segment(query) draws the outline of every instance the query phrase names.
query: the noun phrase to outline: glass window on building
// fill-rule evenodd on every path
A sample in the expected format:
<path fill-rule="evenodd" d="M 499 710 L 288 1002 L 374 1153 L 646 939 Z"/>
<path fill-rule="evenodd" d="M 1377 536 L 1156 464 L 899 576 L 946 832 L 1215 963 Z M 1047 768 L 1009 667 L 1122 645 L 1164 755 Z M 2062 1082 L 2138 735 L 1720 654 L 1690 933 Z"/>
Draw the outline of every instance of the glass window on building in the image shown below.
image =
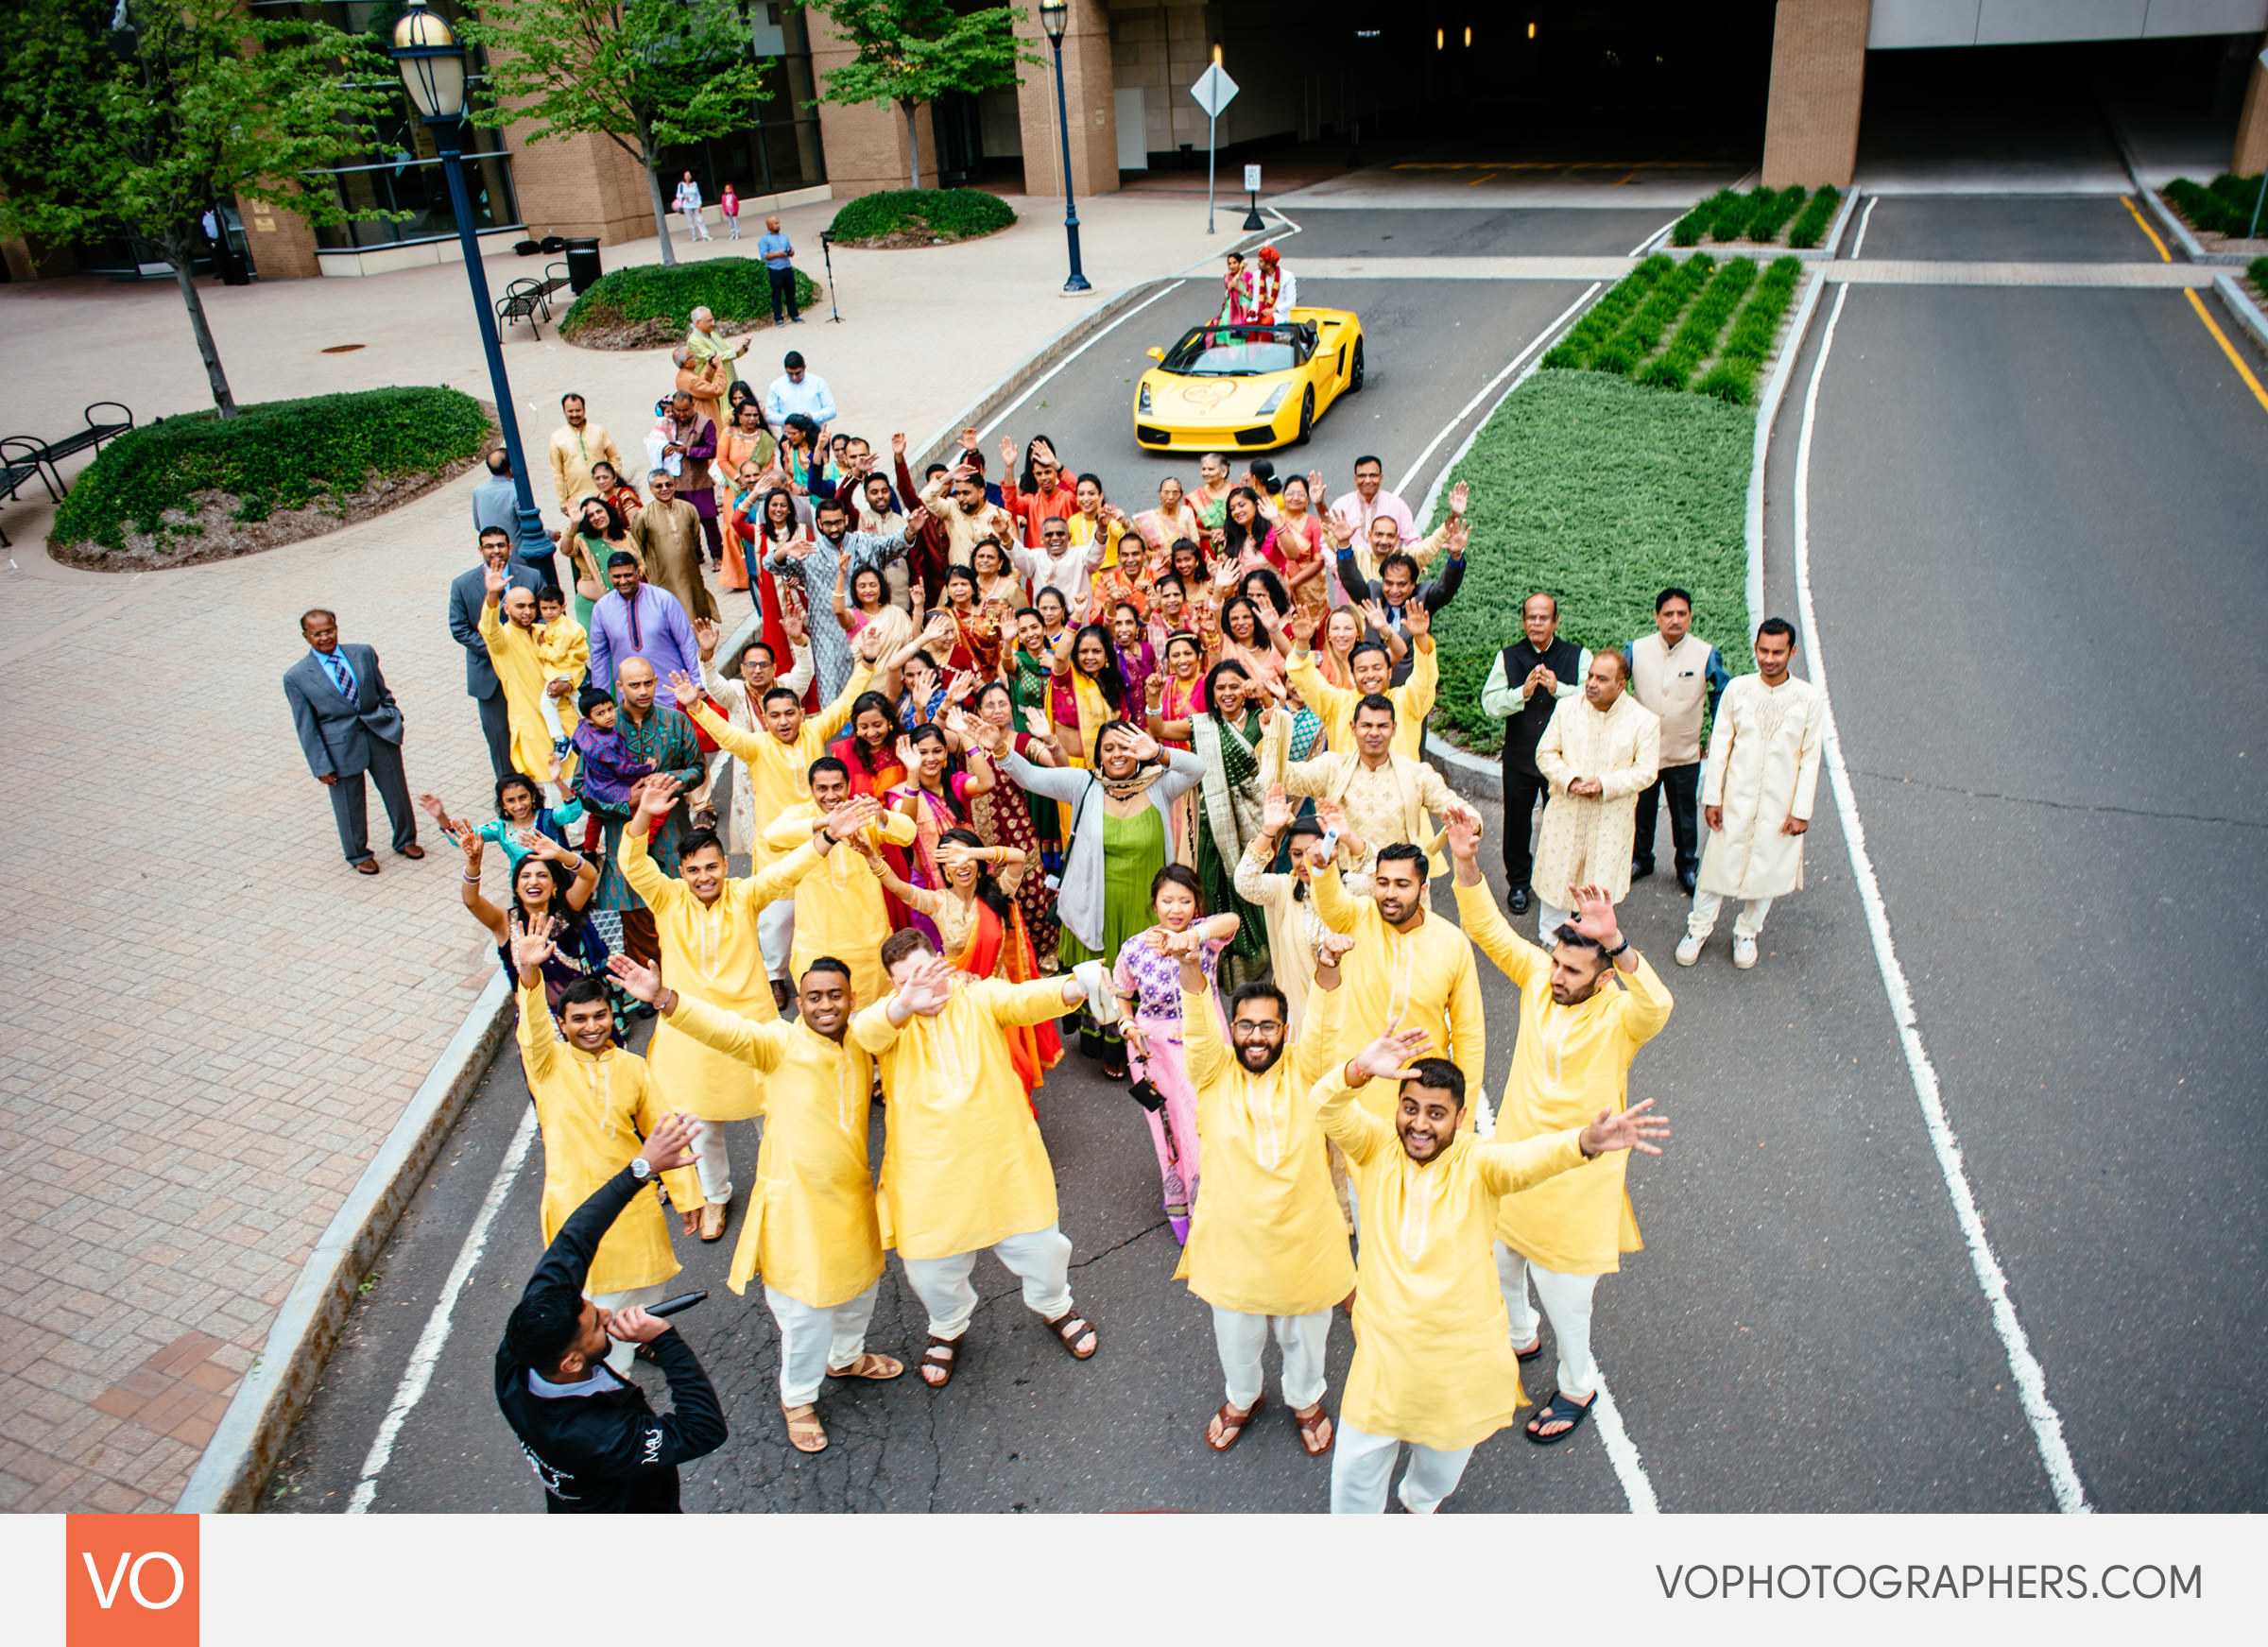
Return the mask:
<path fill-rule="evenodd" d="M 751 0 L 753 45 L 765 95 L 749 105 L 749 125 L 704 142 L 669 147 L 661 152 L 658 168 L 664 199 L 670 198 L 683 172 L 691 169 L 706 201 L 714 204 L 728 181 L 743 196 L 764 196 L 825 183 L 826 177 L 816 109 L 810 106 L 817 96 L 808 32 L 802 8 L 776 0 Z"/>
<path fill-rule="evenodd" d="M 345 206 L 406 214 L 316 229 L 319 249 L 357 249 L 456 237 L 458 230 L 433 133 L 419 120 L 396 77 L 384 82 L 387 105 L 377 120 L 380 141 L 377 151 L 331 169 L 328 175 Z M 465 179 L 476 233 L 516 226 L 521 221 L 512 183 L 510 157 L 501 130 L 466 124 Z M 295 15 L 318 19 L 349 33 L 369 35 L 387 43 L 401 9 L 397 0 L 251 0 L 256 10 L 266 15 Z M 468 103 L 476 108 L 489 99 L 484 59 L 478 48 L 469 46 Z M 457 0 L 429 0 L 430 9 L 455 26 L 468 9 Z"/>

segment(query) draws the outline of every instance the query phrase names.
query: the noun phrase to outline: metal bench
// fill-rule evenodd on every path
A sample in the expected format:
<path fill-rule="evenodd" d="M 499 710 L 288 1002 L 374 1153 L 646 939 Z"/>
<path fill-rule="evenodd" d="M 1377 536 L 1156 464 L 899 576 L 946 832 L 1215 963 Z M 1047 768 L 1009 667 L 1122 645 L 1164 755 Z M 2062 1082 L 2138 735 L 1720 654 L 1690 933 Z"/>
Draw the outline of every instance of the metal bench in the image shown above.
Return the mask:
<path fill-rule="evenodd" d="M 560 262 L 546 265 L 544 279 L 522 278 L 508 283 L 505 297 L 497 301 L 496 310 L 498 320 L 507 328 L 516 320 L 526 320 L 535 337 L 540 339 L 541 334 L 535 320 L 538 313 L 547 321 L 552 317 L 550 300 L 552 294 L 567 287 L 570 283 L 566 266 Z"/>
<path fill-rule="evenodd" d="M 0 482 L 9 499 L 18 498 L 20 486 L 36 476 L 49 493 L 51 501 L 59 502 L 69 489 L 60 474 L 60 462 L 84 450 L 98 450 L 102 443 L 132 429 L 136 425 L 130 409 L 116 402 L 98 402 L 84 408 L 81 415 L 86 426 L 54 442 L 22 436 L 0 438 Z M 107 409 L 116 412 L 119 418 L 109 420 L 96 420 L 95 412 Z M 9 546 L 6 536 L 0 533 L 0 546 Z"/>
<path fill-rule="evenodd" d="M 30 437 L 18 437 L 0 439 L 0 484 L 4 484 L 8 498 L 16 499 L 21 485 L 36 477 L 48 491 L 52 503 L 61 501 L 55 483 L 50 479 L 43 446 Z M 0 548 L 12 546 L 4 530 L 0 530 Z"/>
<path fill-rule="evenodd" d="M 51 468 L 61 459 L 83 450 L 98 449 L 103 442 L 129 431 L 135 426 L 131 410 L 119 403 L 102 402 L 87 406 L 81 414 L 87 426 L 58 441 L 43 442 L 45 459 Z M 122 420 L 97 421 L 94 413 L 108 408 L 120 414 Z"/>

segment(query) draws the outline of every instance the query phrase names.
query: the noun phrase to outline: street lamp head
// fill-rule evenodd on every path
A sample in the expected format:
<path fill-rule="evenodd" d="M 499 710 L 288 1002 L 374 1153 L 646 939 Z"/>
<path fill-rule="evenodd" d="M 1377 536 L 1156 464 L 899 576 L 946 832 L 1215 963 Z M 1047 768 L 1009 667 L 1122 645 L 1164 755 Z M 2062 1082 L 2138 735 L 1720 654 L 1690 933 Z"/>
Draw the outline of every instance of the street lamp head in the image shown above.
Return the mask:
<path fill-rule="evenodd" d="M 1039 8 L 1042 26 L 1051 40 L 1059 43 L 1065 34 L 1068 17 L 1068 0 L 1040 0 Z"/>
<path fill-rule="evenodd" d="M 409 0 L 394 28 L 392 50 L 406 92 L 421 119 L 429 123 L 452 123 L 461 120 L 465 106 L 466 69 L 464 49 L 444 19 L 428 9 L 422 0 Z"/>

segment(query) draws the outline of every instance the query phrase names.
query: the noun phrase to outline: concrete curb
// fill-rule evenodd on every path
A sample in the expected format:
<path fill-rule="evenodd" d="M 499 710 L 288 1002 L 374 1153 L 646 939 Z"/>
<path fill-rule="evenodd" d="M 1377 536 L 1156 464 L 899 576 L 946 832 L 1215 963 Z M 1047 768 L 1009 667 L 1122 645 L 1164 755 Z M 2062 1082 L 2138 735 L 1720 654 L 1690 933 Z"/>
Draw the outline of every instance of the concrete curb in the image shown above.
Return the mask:
<path fill-rule="evenodd" d="M 1213 261 L 1210 256 L 1168 275 L 1143 281 L 1116 293 L 1051 336 L 1033 353 L 995 381 L 916 449 L 909 450 L 909 470 L 919 474 L 915 451 L 920 464 L 949 460 L 948 454 L 963 428 L 981 428 L 1022 392 L 1031 380 L 1054 369 L 1097 335 L 1159 290 Z M 1244 250 L 1299 227 L 1272 206 L 1262 209 L 1283 226 L 1225 241 L 1216 257 Z"/>
<path fill-rule="evenodd" d="M 1855 185 L 1844 190 L 1841 207 L 1818 250 L 1830 261 L 1839 256 L 1840 244 L 1859 203 L 1861 192 Z"/>
<path fill-rule="evenodd" d="M 1849 221 L 1860 192 L 1854 187 L 1843 190 L 1838 211 L 1819 247 L 1803 249 L 1778 244 L 1760 246 L 1745 242 L 1710 243 L 1688 248 L 1672 247 L 1660 236 L 1649 244 L 1635 263 L 1658 250 L 1682 261 L 1698 251 L 1708 251 L 1721 263 L 1730 257 L 1747 256 L 1764 265 L 1782 256 L 1793 256 L 1807 263 L 1832 261 L 1837 255 L 1841 238 Z"/>
<path fill-rule="evenodd" d="M 1802 351 L 1810 324 L 1828 281 L 1815 271 L 1807 277 L 1803 295 L 1780 350 L 1780 354 L 1760 403 L 1745 510 L 1744 534 L 1747 567 L 1745 592 L 1749 630 L 1752 639 L 1764 615 L 1764 509 L 1765 472 L 1771 433 L 1796 361 Z"/>
<path fill-rule="evenodd" d="M 511 1018 L 513 998 L 498 969 L 468 1014 L 318 1241 L 272 1325 L 264 1349 L 241 1382 L 175 1507 L 179 1513 L 249 1512 L 308 1399 L 369 1264 L 387 1240 L 501 1042 Z"/>
<path fill-rule="evenodd" d="M 2268 315 L 2244 288 L 2244 283 L 2235 276 L 2222 275 L 2214 279 L 2213 289 L 2241 328 L 2249 334 L 2254 343 L 2264 351 L 2268 351 Z"/>

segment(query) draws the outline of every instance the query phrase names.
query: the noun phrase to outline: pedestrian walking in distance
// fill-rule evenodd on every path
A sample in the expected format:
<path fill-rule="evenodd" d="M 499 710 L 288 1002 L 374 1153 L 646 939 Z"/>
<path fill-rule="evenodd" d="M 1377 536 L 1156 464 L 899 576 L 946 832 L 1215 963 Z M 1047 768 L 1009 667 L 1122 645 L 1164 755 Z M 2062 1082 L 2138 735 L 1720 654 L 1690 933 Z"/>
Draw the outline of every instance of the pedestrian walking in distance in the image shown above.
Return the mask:
<path fill-rule="evenodd" d="M 365 772 L 375 781 L 393 830 L 393 850 L 411 859 L 422 858 L 402 758 L 403 718 L 371 646 L 339 643 L 335 614 L 318 608 L 304 613 L 300 626 L 310 650 L 283 678 L 301 747 L 317 781 L 328 788 L 346 861 L 361 874 L 376 875 L 380 868 L 368 845 Z"/>
<path fill-rule="evenodd" d="M 685 217 L 689 231 L 689 240 L 707 241 L 713 239 L 704 223 L 702 193 L 691 170 L 685 170 L 673 197 L 673 208 Z"/>

